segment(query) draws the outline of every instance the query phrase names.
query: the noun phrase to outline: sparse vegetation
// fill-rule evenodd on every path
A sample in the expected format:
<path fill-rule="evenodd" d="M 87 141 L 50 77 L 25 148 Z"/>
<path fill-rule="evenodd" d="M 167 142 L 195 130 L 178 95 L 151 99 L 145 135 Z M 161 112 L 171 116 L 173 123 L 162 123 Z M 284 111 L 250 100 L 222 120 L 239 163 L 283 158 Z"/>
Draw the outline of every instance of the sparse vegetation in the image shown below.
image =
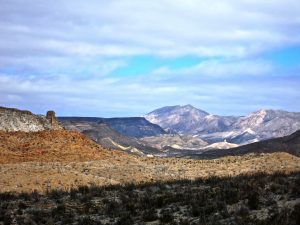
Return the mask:
<path fill-rule="evenodd" d="M 253 175 L 242 175 L 234 177 L 214 177 L 192 180 L 182 180 L 152 183 L 104 186 L 85 186 L 67 191 L 57 190 L 42 194 L 36 192 L 19 194 L 5 193 L 0 193 L 0 224 L 10 224 L 14 221 L 18 224 L 83 224 L 87 225 L 92 224 L 168 224 L 208 224 L 261 225 L 269 224 L 278 225 L 295 225 L 300 224 L 300 194 L 299 190 L 300 178 L 300 172 L 288 173 L 282 173 L 268 174 L 260 173 Z"/>

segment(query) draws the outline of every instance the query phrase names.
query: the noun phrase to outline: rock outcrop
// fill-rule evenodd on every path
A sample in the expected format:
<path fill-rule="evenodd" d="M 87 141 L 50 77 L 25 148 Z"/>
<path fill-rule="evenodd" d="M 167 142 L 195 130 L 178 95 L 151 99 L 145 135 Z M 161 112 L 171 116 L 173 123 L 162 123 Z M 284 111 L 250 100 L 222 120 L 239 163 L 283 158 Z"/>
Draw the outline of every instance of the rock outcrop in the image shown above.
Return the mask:
<path fill-rule="evenodd" d="M 40 115 L 36 115 L 26 110 L 21 110 L 13 108 L 10 108 L 0 107 L 0 130 L 5 131 L 10 131 L 8 132 L 16 131 L 33 132 L 47 130 L 59 130 L 63 129 L 61 125 L 59 123 L 55 116 L 55 112 L 53 111 L 48 111 L 46 116 Z"/>

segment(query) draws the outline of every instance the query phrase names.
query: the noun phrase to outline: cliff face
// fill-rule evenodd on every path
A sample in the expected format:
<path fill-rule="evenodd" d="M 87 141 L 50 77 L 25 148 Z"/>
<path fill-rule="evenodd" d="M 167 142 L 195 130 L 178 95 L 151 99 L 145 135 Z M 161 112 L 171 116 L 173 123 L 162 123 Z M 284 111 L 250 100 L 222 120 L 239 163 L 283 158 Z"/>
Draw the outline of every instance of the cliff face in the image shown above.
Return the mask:
<path fill-rule="evenodd" d="M 55 112 L 53 111 L 48 111 L 46 116 L 40 115 L 35 115 L 29 111 L 25 110 L 20 110 L 12 108 L 10 108 L 0 107 L 0 130 L 5 131 L 18 131 L 31 132 L 47 130 L 59 130 L 63 129 L 62 127 L 57 120 L 55 116 Z"/>

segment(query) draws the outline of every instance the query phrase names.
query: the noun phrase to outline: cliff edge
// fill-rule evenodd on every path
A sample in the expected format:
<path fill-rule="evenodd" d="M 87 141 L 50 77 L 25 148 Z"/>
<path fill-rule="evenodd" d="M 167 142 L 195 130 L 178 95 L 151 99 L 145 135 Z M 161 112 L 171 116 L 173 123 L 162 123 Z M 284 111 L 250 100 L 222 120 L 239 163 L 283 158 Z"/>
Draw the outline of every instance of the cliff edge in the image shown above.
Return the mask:
<path fill-rule="evenodd" d="M 36 115 L 26 110 L 21 110 L 13 108 L 10 108 L 0 107 L 0 130 L 9 132 L 16 131 L 33 132 L 47 130 L 62 130 L 63 128 L 60 124 L 56 118 L 55 113 L 54 111 L 48 111 L 46 115 L 47 116 L 41 115 Z"/>

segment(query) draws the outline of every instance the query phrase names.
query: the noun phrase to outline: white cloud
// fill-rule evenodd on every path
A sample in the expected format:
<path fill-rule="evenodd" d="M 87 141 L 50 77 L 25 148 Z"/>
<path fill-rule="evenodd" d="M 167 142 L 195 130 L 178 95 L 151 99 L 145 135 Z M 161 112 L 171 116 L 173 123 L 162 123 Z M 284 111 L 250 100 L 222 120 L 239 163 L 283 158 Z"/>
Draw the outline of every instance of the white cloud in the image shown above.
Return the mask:
<path fill-rule="evenodd" d="M 193 54 L 201 56 L 218 56 L 243 57 L 273 48 L 300 43 L 300 4 L 299 0 L 277 1 L 270 1 L 266 3 L 259 1 L 234 1 L 230 0 L 222 1 L 180 1 L 168 0 L 138 1 L 134 0 L 112 1 L 60 1 L 44 3 L 32 0 L 27 2 L 14 0 L 7 1 L 1 0 L 0 30 L 2 37 L 0 43 L 0 48 L 2 53 L 19 55 L 18 53 L 24 54 L 59 55 L 78 56 L 85 57 L 148 54 L 174 56 Z"/>
<path fill-rule="evenodd" d="M 167 67 L 162 67 L 155 70 L 151 73 L 155 76 L 159 75 L 164 77 L 168 76 L 172 76 L 181 74 L 184 78 L 189 79 L 195 77 L 200 77 L 207 76 L 211 78 L 221 78 L 219 77 L 228 78 L 238 76 L 270 76 L 275 71 L 276 67 L 269 61 L 260 59 L 254 60 L 222 60 L 206 60 L 194 66 L 187 68 L 173 70 Z M 188 74 L 191 77 L 187 77 Z"/>
<path fill-rule="evenodd" d="M 294 75 L 295 80 L 277 77 L 272 81 L 268 77 L 276 72 L 276 66 L 261 57 L 261 53 L 300 44 L 300 0 L 269 0 L 265 1 L 251 0 L 214 0 L 210 1 L 190 0 L 127 0 L 105 1 L 93 0 L 89 1 L 77 0 L 72 1 L 62 0 L 55 1 L 19 0 L 0 0 L 0 84 L 0 104 L 26 107 L 30 109 L 45 110 L 52 107 L 62 114 L 99 115 L 135 115 L 141 112 L 147 112 L 158 106 L 175 104 L 190 103 L 206 110 L 217 113 L 221 111 L 230 113 L 236 110 L 240 112 L 248 111 L 269 101 L 275 107 L 299 110 L 299 74 Z M 172 70 L 167 65 L 141 77 L 113 77 L 113 71 L 126 65 L 126 56 L 147 55 L 165 57 L 198 56 L 206 60 L 191 68 Z M 243 109 L 237 110 L 244 102 L 248 103 Z"/>

